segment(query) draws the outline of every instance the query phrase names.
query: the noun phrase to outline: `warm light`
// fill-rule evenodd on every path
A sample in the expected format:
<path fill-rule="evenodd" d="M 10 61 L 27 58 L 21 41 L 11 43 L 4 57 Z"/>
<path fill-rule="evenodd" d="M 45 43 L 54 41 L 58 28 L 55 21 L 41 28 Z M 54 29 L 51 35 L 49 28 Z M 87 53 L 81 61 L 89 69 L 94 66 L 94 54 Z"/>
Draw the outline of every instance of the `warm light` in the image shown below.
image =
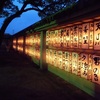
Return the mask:
<path fill-rule="evenodd" d="M 93 63 L 92 76 L 92 81 L 96 83 L 100 84 L 100 56 L 93 55 Z"/>
<path fill-rule="evenodd" d="M 77 72 L 78 60 L 78 54 L 74 52 L 72 54 L 72 73 L 76 74 L 77 76 Z"/>
<path fill-rule="evenodd" d="M 89 23 L 86 23 L 82 25 L 82 48 L 87 49 L 88 49 L 89 39 Z"/>
<path fill-rule="evenodd" d="M 99 50 L 100 50 L 100 21 L 96 21 L 95 23 L 94 21 L 94 49 Z"/>

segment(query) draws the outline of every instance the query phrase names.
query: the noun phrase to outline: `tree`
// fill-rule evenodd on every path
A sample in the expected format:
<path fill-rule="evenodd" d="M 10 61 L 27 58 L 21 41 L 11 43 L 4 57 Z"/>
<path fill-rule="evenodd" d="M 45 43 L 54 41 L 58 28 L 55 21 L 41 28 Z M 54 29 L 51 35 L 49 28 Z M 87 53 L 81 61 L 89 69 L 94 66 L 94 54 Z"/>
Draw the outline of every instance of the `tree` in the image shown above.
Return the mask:
<path fill-rule="evenodd" d="M 33 10 L 38 11 L 39 15 L 39 17 L 40 15 L 42 19 L 43 18 L 52 14 L 60 10 L 61 9 L 65 8 L 65 7 L 70 5 L 71 4 L 72 4 L 78 0 L 18 0 L 16 1 L 22 4 L 22 5 L 21 9 L 18 9 L 18 6 L 14 5 L 14 1 L 16 0 L 1 0 L 0 5 L 0 17 L 5 17 L 5 19 L 4 23 L 3 23 L 1 28 L 0 29 L 0 44 L 1 44 L 4 33 L 7 27 L 12 20 L 17 17 L 20 17 L 21 14 L 30 10 Z M 29 5 L 31 6 L 27 8 L 27 5 Z"/>

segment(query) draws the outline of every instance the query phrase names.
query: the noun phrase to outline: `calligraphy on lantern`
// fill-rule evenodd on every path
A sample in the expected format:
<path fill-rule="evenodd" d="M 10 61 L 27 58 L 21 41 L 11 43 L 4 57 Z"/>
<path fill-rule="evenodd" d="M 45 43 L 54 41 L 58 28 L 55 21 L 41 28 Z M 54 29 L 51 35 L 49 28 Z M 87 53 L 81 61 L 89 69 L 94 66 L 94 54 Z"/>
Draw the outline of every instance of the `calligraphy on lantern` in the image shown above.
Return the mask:
<path fill-rule="evenodd" d="M 66 48 L 78 48 L 87 49 L 91 49 L 100 50 L 100 21 L 96 21 L 94 22 L 86 23 L 78 25 L 74 25 L 70 27 L 67 27 L 63 29 L 54 30 L 50 31 L 48 30 L 46 33 L 46 45 L 50 47 L 54 47 L 59 48 L 61 47 Z"/>

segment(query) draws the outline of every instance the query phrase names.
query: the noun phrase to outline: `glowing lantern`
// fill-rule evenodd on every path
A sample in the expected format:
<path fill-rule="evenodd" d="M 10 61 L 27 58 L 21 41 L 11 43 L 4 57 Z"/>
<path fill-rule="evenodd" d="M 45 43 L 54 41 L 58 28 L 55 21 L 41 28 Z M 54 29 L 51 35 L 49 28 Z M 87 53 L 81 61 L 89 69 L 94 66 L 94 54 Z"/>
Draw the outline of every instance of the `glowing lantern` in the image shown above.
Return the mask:
<path fill-rule="evenodd" d="M 78 48 L 78 26 L 77 25 L 73 27 L 73 43 L 72 47 L 74 48 Z"/>
<path fill-rule="evenodd" d="M 58 51 L 57 54 L 58 52 L 58 65 L 57 65 L 61 70 L 62 68 L 62 51 Z"/>
<path fill-rule="evenodd" d="M 70 27 L 70 46 L 72 49 L 73 45 L 73 27 Z"/>
<path fill-rule="evenodd" d="M 65 49 L 67 45 L 66 44 L 66 30 L 64 28 L 62 31 L 62 45 Z"/>
<path fill-rule="evenodd" d="M 62 47 L 61 46 L 62 41 L 61 30 L 58 30 L 58 47 Z"/>
<path fill-rule="evenodd" d="M 54 50 L 54 66 L 57 67 L 57 52 L 58 51 Z"/>
<path fill-rule="evenodd" d="M 92 80 L 92 72 L 93 62 L 93 58 L 91 54 L 89 54 L 89 59 L 88 70 L 88 74 L 87 78 L 88 80 Z"/>
<path fill-rule="evenodd" d="M 69 63 L 70 65 L 69 58 L 69 52 L 65 52 L 65 71 L 68 71 L 69 73 Z"/>
<path fill-rule="evenodd" d="M 72 72 L 72 54 L 73 53 L 69 52 L 69 72 Z"/>
<path fill-rule="evenodd" d="M 100 21 L 96 21 L 95 23 L 94 21 L 94 49 L 99 50 L 100 50 Z"/>
<path fill-rule="evenodd" d="M 66 28 L 66 47 L 69 48 L 70 48 L 70 28 Z"/>
<path fill-rule="evenodd" d="M 94 30 L 93 23 L 90 23 L 90 27 L 89 38 L 89 49 L 93 49 L 93 36 Z"/>
<path fill-rule="evenodd" d="M 76 74 L 77 76 L 77 70 L 78 62 L 77 64 L 78 60 L 78 54 L 74 52 L 72 54 L 72 73 Z"/>
<path fill-rule="evenodd" d="M 81 63 L 82 61 L 81 66 L 81 77 L 85 78 L 86 79 L 87 79 L 88 71 L 88 54 L 86 54 L 82 53 L 81 56 Z"/>
<path fill-rule="evenodd" d="M 93 70 L 92 74 L 93 72 L 92 77 L 92 81 L 96 83 L 100 84 L 100 56 L 93 55 L 93 67 L 92 72 Z"/>
<path fill-rule="evenodd" d="M 82 64 L 81 59 L 81 53 L 79 53 L 78 56 L 78 62 L 77 71 L 77 75 L 80 76 L 81 76 L 81 68 Z"/>
<path fill-rule="evenodd" d="M 78 44 L 79 46 L 77 47 L 82 48 L 82 25 L 78 25 L 78 30 L 79 36 L 78 37 L 79 41 L 78 39 Z"/>
<path fill-rule="evenodd" d="M 46 46 L 48 46 L 49 38 L 49 31 L 46 31 Z"/>
<path fill-rule="evenodd" d="M 55 30 L 55 47 L 58 47 L 58 30 Z"/>
<path fill-rule="evenodd" d="M 86 23 L 82 25 L 82 48 L 87 49 L 88 49 L 89 39 L 89 23 Z"/>
<path fill-rule="evenodd" d="M 49 49 L 46 49 L 46 63 L 49 63 Z"/>
<path fill-rule="evenodd" d="M 65 69 L 65 63 L 66 59 L 65 61 L 66 57 L 65 52 L 62 52 L 62 69 L 66 70 Z"/>

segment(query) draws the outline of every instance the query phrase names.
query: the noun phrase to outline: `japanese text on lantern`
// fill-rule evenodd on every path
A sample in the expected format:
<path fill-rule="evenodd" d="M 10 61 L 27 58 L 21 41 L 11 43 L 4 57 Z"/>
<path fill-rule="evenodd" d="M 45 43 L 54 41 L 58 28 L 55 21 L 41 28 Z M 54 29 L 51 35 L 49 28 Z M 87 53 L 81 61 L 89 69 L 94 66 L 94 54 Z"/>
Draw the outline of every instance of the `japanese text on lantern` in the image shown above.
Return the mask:
<path fill-rule="evenodd" d="M 93 75 L 92 80 L 94 82 L 100 84 L 100 56 L 93 55 L 93 64 L 92 77 Z"/>
<path fill-rule="evenodd" d="M 94 21 L 94 49 L 99 50 L 100 50 L 100 21 L 96 21 L 95 23 Z"/>
<path fill-rule="evenodd" d="M 82 48 L 87 49 L 88 49 L 89 37 L 89 23 L 86 23 L 82 25 Z"/>

